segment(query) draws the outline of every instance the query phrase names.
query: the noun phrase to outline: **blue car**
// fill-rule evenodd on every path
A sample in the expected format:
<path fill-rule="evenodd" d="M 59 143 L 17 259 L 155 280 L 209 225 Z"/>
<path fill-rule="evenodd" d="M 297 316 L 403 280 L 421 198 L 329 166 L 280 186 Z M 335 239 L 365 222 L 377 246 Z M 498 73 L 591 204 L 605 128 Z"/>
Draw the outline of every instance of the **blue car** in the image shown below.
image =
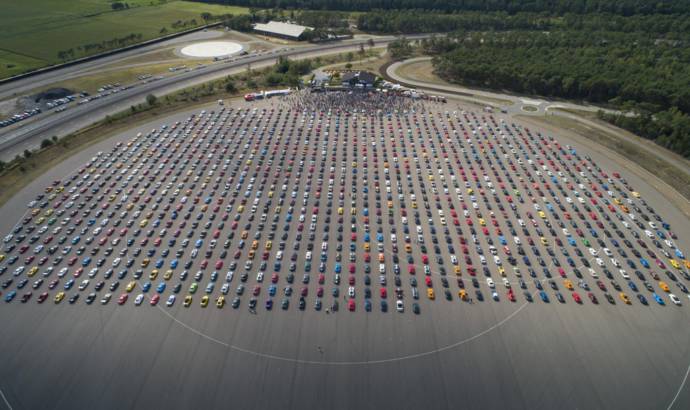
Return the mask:
<path fill-rule="evenodd" d="M 335 266 L 335 273 L 340 273 L 342 268 L 341 269 L 341 265 L 340 263 L 336 263 Z"/>
<path fill-rule="evenodd" d="M 71 289 L 75 282 L 76 281 L 72 278 L 65 283 L 64 288 L 66 290 L 67 290 Z"/>
<path fill-rule="evenodd" d="M 195 242 L 195 247 L 197 248 L 201 248 L 203 245 L 203 241 L 200 239 Z"/>
<path fill-rule="evenodd" d="M 178 260 L 176 259 L 172 259 L 174 260 L 171 260 L 170 264 L 170 268 L 173 269 L 177 268 L 178 264 Z"/>
<path fill-rule="evenodd" d="M 91 260 L 91 258 L 89 257 L 85 257 L 82 262 L 82 266 L 86 267 L 87 266 L 90 264 Z"/>
<path fill-rule="evenodd" d="M 148 281 L 143 284 L 142 289 L 143 292 L 148 292 L 150 289 L 152 285 L 150 281 Z"/>
<path fill-rule="evenodd" d="M 269 295 L 271 296 L 275 296 L 276 292 L 276 286 L 272 284 L 272 285 L 269 286 Z"/>
<path fill-rule="evenodd" d="M 646 268 L 650 268 L 650 265 L 648 261 L 644 258 L 640 258 L 640 264 Z"/>
<path fill-rule="evenodd" d="M 156 262 L 155 267 L 159 269 L 164 265 L 164 259 L 158 259 Z"/>
<path fill-rule="evenodd" d="M 371 312 L 372 307 L 372 303 L 371 303 L 370 299 L 365 299 L 365 304 L 364 302 L 365 310 L 365 311 L 370 312 Z"/>
<path fill-rule="evenodd" d="M 166 286 L 165 282 L 160 282 L 157 287 L 156 290 L 158 293 L 163 293 L 165 290 Z"/>
<path fill-rule="evenodd" d="M 638 292 L 638 289 L 634 282 L 630 281 L 627 281 L 628 285 L 631 289 L 632 291 L 637 292 Z"/>
<path fill-rule="evenodd" d="M 549 299 L 548 296 L 545 291 L 543 291 L 543 290 L 539 292 L 540 297 L 544 303 L 549 303 Z"/>
<path fill-rule="evenodd" d="M 655 293 L 653 293 L 653 296 L 656 302 L 660 305 L 665 305 L 665 303 L 661 297 Z"/>
<path fill-rule="evenodd" d="M 5 301 L 8 303 L 12 301 L 16 296 L 17 292 L 15 290 L 11 290 L 5 297 Z"/>
<path fill-rule="evenodd" d="M 76 236 L 72 239 L 71 243 L 74 245 L 78 244 L 80 240 L 80 236 Z"/>

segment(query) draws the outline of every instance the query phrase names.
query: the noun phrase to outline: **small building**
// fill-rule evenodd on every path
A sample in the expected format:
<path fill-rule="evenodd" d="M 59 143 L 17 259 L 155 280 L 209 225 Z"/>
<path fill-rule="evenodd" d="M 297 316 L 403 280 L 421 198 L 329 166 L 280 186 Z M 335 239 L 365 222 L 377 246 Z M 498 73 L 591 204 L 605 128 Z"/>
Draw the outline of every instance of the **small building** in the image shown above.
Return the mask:
<path fill-rule="evenodd" d="M 264 24 L 259 22 L 253 26 L 255 32 L 263 35 L 285 39 L 298 41 L 303 39 L 303 36 L 305 32 L 313 30 L 314 28 L 290 23 L 274 21 L 269 22 Z"/>
<path fill-rule="evenodd" d="M 341 83 L 343 87 L 352 88 L 372 88 L 376 80 L 376 76 L 372 73 L 365 71 L 351 71 L 343 74 L 341 79 Z"/>

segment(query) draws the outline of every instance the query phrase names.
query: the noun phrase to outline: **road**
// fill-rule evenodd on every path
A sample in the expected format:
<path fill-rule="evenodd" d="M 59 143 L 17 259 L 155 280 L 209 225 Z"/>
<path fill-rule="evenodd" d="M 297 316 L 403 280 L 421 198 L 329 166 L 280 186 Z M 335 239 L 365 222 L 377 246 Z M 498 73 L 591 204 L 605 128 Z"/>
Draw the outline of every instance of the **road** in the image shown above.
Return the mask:
<path fill-rule="evenodd" d="M 60 137 L 82 128 L 106 116 L 126 109 L 132 105 L 142 103 L 148 93 L 160 96 L 191 86 L 222 77 L 245 69 L 249 63 L 254 68 L 273 64 L 279 56 L 298 58 L 312 58 L 317 56 L 356 49 L 361 44 L 366 44 L 367 40 L 349 40 L 345 42 L 316 45 L 245 58 L 232 62 L 219 62 L 198 70 L 194 70 L 167 77 L 161 80 L 137 86 L 114 95 L 79 106 L 73 107 L 63 112 L 41 117 L 17 128 L 12 127 L 0 132 L 0 160 L 8 161 L 25 150 L 38 148 L 41 140 L 56 135 Z M 46 78 L 37 78 L 36 82 L 47 84 L 69 75 L 70 66 L 62 70 L 46 74 Z M 375 45 L 384 45 L 394 40 L 395 36 L 383 36 L 374 40 Z M 16 90 L 25 89 L 31 85 L 22 79 Z M 104 64 L 100 60 L 85 63 L 91 71 L 95 64 Z M 74 70 L 80 71 L 86 68 L 80 65 L 70 68 Z M 408 36 L 411 39 L 427 37 L 427 35 Z M 113 56 L 105 59 L 117 58 Z"/>

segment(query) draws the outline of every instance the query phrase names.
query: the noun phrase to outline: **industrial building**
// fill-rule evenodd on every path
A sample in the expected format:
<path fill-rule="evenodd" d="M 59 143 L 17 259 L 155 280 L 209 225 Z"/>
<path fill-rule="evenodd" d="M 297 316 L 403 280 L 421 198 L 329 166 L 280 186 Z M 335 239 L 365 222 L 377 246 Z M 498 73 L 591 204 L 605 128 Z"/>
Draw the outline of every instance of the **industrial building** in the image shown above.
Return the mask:
<path fill-rule="evenodd" d="M 260 34 L 268 36 L 297 41 L 302 40 L 305 32 L 313 30 L 314 28 L 290 23 L 274 21 L 271 21 L 265 24 L 261 23 L 254 24 L 254 31 Z"/>

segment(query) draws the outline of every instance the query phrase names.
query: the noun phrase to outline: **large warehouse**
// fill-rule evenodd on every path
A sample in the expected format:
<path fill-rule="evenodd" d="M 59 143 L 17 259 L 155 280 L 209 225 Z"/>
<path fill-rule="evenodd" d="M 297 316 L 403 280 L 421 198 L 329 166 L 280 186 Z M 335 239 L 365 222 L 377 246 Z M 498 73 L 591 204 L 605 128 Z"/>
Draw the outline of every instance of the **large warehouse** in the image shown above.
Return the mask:
<path fill-rule="evenodd" d="M 290 23 L 271 21 L 265 24 L 260 23 L 254 24 L 254 31 L 260 34 L 269 36 L 298 41 L 302 39 L 303 34 L 307 31 L 313 30 L 314 28 Z"/>

